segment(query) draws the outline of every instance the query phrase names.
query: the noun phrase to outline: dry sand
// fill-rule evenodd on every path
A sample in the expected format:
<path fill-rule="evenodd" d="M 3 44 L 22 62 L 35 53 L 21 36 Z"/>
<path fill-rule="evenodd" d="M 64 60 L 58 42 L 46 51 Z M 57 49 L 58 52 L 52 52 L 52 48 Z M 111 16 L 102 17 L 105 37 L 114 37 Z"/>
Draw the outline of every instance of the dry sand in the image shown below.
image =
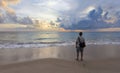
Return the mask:
<path fill-rule="evenodd" d="M 50 59 L 44 59 L 33 61 L 26 62 L 13 64 L 3 65 L 0 66 L 0 73 L 120 73 L 120 60 L 109 60 L 93 61 L 85 61 L 81 62 L 73 61 L 69 61 L 58 59 L 54 59 L 50 58 L 52 59 L 48 58 Z"/>
<path fill-rule="evenodd" d="M 0 52 L 0 73 L 120 73 L 120 45 L 88 45 L 85 49 L 84 56 L 84 60 L 83 62 L 79 61 L 80 62 L 75 61 L 75 50 L 74 46 L 69 46 L 53 47 L 49 47 L 42 49 L 28 49 L 24 48 L 18 49 L 1 49 Z M 40 60 L 35 60 L 38 59 Z"/>

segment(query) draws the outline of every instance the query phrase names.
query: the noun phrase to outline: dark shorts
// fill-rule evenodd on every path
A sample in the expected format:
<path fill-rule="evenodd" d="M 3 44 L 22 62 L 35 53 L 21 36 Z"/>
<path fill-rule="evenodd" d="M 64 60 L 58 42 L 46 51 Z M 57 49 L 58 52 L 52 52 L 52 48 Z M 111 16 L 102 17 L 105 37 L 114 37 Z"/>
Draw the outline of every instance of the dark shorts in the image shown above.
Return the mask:
<path fill-rule="evenodd" d="M 79 48 L 76 49 L 77 52 L 83 52 L 84 48 L 79 47 Z"/>

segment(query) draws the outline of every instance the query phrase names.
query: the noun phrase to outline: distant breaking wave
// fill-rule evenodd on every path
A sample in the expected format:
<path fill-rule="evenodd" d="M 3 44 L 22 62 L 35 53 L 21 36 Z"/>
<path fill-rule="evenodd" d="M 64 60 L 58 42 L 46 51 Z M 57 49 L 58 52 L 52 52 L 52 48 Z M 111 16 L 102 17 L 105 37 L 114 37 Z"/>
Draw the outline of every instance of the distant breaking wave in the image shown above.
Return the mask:
<path fill-rule="evenodd" d="M 74 43 L 70 42 L 68 43 L 66 42 L 42 42 L 38 43 L 14 43 L 10 44 L 12 43 L 0 44 L 0 48 L 41 48 L 48 47 L 57 46 L 61 46 L 72 45 Z"/>

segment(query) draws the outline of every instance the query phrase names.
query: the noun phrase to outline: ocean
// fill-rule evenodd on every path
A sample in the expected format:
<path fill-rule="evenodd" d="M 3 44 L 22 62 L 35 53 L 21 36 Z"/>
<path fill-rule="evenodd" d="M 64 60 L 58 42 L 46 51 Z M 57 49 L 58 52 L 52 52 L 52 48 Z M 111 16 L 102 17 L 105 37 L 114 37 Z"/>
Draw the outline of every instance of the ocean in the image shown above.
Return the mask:
<path fill-rule="evenodd" d="M 54 46 L 62 46 L 71 45 L 75 45 L 76 38 L 77 38 L 79 33 L 77 32 L 55 32 L 45 31 L 47 32 L 43 31 L 31 31 L 21 32 L 17 32 L 13 31 L 15 32 L 0 32 L 0 49 L 5 48 L 40 48 Z M 120 44 L 120 32 L 85 32 L 84 31 L 83 36 L 85 39 L 87 45 L 92 45 L 90 44 L 96 45 L 100 45 L 115 44 Z"/>

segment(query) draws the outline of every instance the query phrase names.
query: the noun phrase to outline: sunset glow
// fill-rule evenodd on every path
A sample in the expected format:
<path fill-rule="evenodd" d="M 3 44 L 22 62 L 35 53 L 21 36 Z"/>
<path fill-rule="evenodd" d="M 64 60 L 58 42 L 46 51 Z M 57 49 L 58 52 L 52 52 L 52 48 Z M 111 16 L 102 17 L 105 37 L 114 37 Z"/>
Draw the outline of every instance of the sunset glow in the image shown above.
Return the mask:
<path fill-rule="evenodd" d="M 36 1 L 30 0 L 1 0 L 0 3 L 0 28 L 4 29 L 8 28 L 12 29 L 24 28 L 29 29 L 29 27 L 31 31 L 31 28 L 36 30 L 55 31 L 71 31 L 86 30 L 101 29 L 116 28 L 120 28 L 120 10 L 118 9 L 119 5 L 118 2 L 114 1 L 108 1 L 108 0 L 104 2 L 103 0 L 102 1 L 98 1 L 92 2 L 94 1 L 89 1 L 75 0 L 77 1 L 71 0 L 65 0 L 67 1 L 61 0 L 34 0 Z M 110 8 L 111 6 L 115 6 L 111 8 Z M 35 21 L 39 21 L 39 23 L 37 22 Z M 104 3 L 104 4 L 102 3 L 103 1 Z"/>

